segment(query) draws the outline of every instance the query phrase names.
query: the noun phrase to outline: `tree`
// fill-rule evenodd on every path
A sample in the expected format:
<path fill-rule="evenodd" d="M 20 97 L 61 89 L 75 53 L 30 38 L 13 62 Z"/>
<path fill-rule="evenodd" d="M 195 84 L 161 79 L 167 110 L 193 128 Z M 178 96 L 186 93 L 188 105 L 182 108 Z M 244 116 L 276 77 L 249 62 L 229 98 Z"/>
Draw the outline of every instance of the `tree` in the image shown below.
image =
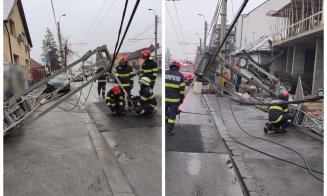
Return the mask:
<path fill-rule="evenodd" d="M 166 50 L 166 56 L 165 54 L 166 58 L 165 56 L 166 68 L 170 67 L 169 66 L 170 61 L 171 63 L 171 58 L 172 56 L 168 47 Z"/>
<path fill-rule="evenodd" d="M 59 56 L 60 56 L 58 48 L 54 37 L 53 34 L 49 28 L 47 28 L 46 33 L 43 40 L 43 46 L 42 48 L 43 52 L 41 55 L 41 57 L 44 61 L 47 67 L 49 67 L 51 71 L 54 71 L 60 69 L 60 63 Z"/>

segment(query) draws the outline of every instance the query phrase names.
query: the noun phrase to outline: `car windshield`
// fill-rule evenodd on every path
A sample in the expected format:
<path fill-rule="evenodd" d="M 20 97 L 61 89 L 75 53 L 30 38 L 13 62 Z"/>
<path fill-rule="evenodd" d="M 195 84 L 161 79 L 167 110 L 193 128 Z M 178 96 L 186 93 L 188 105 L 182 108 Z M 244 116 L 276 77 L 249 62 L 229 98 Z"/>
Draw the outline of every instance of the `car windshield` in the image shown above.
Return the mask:
<path fill-rule="evenodd" d="M 57 76 L 53 79 L 60 80 L 67 80 L 67 78 L 68 78 L 66 74 L 61 74 Z"/>
<path fill-rule="evenodd" d="M 194 71 L 193 67 L 189 66 L 182 66 L 181 68 L 180 66 L 180 71 L 183 72 L 193 72 Z"/>

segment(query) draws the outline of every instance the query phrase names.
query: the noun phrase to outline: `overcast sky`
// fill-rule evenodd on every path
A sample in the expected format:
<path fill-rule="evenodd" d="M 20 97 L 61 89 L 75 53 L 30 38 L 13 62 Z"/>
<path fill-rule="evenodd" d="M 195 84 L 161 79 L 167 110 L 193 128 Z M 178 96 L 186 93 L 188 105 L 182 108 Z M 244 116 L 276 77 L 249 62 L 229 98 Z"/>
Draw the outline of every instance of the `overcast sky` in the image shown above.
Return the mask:
<path fill-rule="evenodd" d="M 182 34 L 183 34 L 186 42 L 199 43 L 199 37 L 195 33 L 199 33 L 203 41 L 204 33 L 204 18 L 196 14 L 201 14 L 205 15 L 206 21 L 210 24 L 215 11 L 218 0 L 181 0 L 179 1 L 175 1 L 175 7 L 173 1 L 166 1 L 164 6 L 168 6 L 165 8 L 166 14 L 166 48 L 169 48 L 172 54 L 174 59 L 183 59 L 194 60 L 195 53 L 197 45 L 193 45 L 183 46 L 179 45 L 178 41 L 183 41 Z M 243 0 L 228 0 L 227 7 L 227 17 L 228 23 L 231 23 L 234 17 L 242 4 Z M 243 13 L 247 13 L 265 1 L 266 0 L 250 0 L 247 5 Z M 167 12 L 167 7 L 171 16 L 177 32 L 178 36 L 175 34 L 174 28 Z M 178 14 L 181 28 L 182 28 L 182 33 L 179 27 L 178 18 L 177 20 L 176 9 Z M 220 17 L 218 22 L 220 24 Z"/>
<path fill-rule="evenodd" d="M 81 55 L 85 54 L 88 50 L 93 49 L 106 43 L 111 54 L 113 52 L 116 41 L 125 1 L 119 0 L 53 0 L 54 8 L 57 20 L 58 21 L 60 15 L 67 14 L 60 19 L 62 35 L 68 38 L 71 43 L 87 43 L 84 47 L 72 45 L 72 49 Z M 161 0 L 141 0 L 139 6 L 120 52 L 131 51 L 154 44 L 154 11 L 147 10 L 150 8 L 154 9 L 159 17 L 160 24 L 158 30 L 159 35 L 158 38 L 161 38 Z M 51 30 L 57 38 L 57 32 L 51 5 L 51 0 L 22 0 L 25 14 L 27 22 L 33 45 L 31 52 L 31 57 L 41 63 L 40 56 L 42 52 L 42 43 L 47 27 Z M 149 29 L 137 38 L 153 38 L 148 40 L 143 40 L 135 42 L 127 41 L 147 29 Z M 126 18 L 126 25 L 136 0 L 130 0 Z M 162 39 L 158 39 L 159 44 Z"/>

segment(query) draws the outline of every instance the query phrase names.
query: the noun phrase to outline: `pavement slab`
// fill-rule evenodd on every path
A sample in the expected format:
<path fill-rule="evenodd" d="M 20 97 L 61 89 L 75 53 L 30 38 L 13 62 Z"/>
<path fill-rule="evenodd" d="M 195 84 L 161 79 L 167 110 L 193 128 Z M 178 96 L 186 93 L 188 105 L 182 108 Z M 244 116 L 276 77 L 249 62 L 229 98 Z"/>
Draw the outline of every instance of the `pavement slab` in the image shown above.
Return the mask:
<path fill-rule="evenodd" d="M 194 94 L 190 91 L 180 108 L 184 111 L 192 113 L 181 113 L 177 120 L 175 127 L 175 135 L 166 135 L 166 195 L 173 196 L 188 195 L 186 196 L 223 195 L 243 195 L 241 187 L 238 177 L 235 173 L 233 165 L 230 161 L 230 156 L 223 140 L 218 131 L 203 99 L 201 94 Z M 199 113 L 200 115 L 194 114 Z"/>

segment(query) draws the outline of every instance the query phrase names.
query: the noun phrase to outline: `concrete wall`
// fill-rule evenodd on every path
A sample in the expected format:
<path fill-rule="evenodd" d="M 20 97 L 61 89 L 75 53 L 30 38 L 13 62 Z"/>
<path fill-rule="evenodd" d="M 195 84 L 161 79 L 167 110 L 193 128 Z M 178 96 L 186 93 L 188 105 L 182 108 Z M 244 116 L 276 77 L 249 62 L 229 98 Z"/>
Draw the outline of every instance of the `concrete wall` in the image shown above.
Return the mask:
<path fill-rule="evenodd" d="M 286 65 L 285 67 L 287 60 L 287 54 L 285 51 L 285 53 L 275 60 L 271 66 L 271 73 L 273 73 L 275 71 L 281 71 L 286 72 Z M 277 55 L 277 54 L 278 53 L 274 54 Z"/>
<path fill-rule="evenodd" d="M 306 50 L 304 46 L 297 44 L 295 45 L 294 46 L 293 55 L 292 70 L 291 74 L 293 75 L 297 75 L 305 73 L 304 72 L 304 68 L 305 58 Z"/>
<path fill-rule="evenodd" d="M 294 47 L 292 46 L 293 47 L 288 47 L 287 52 L 286 67 L 286 72 L 290 74 L 292 73 L 293 57 Z"/>
<path fill-rule="evenodd" d="M 324 55 L 323 40 L 324 39 L 320 38 L 316 40 L 316 49 L 314 66 L 313 77 L 312 94 L 316 94 L 317 90 L 324 87 L 323 82 L 324 84 L 324 68 L 323 59 Z"/>
<path fill-rule="evenodd" d="M 256 40 L 262 36 L 266 35 L 270 36 L 273 32 L 270 31 L 272 23 L 276 21 L 276 18 L 273 18 L 266 15 L 270 10 L 278 10 L 288 3 L 290 0 L 268 0 L 247 14 L 242 15 L 238 20 L 236 27 L 236 39 L 235 48 L 242 48 L 255 40 Z"/>
<path fill-rule="evenodd" d="M 3 54 L 4 58 L 4 62 L 11 62 L 10 53 L 9 37 L 10 35 L 12 52 L 13 56 L 14 54 L 18 56 L 19 58 L 17 64 L 26 65 L 27 70 L 31 69 L 30 68 L 30 64 L 31 60 L 30 59 L 30 55 L 28 49 L 27 50 L 28 43 L 25 30 L 24 29 L 19 10 L 17 4 L 15 4 L 11 13 L 10 18 L 15 24 L 16 37 L 7 33 L 6 27 L 4 25 L 3 27 L 3 50 L 4 48 Z M 23 42 L 19 42 L 17 38 L 19 34 L 25 33 L 25 41 Z M 7 26 L 10 33 L 10 30 L 9 23 L 5 23 L 3 24 Z"/>

